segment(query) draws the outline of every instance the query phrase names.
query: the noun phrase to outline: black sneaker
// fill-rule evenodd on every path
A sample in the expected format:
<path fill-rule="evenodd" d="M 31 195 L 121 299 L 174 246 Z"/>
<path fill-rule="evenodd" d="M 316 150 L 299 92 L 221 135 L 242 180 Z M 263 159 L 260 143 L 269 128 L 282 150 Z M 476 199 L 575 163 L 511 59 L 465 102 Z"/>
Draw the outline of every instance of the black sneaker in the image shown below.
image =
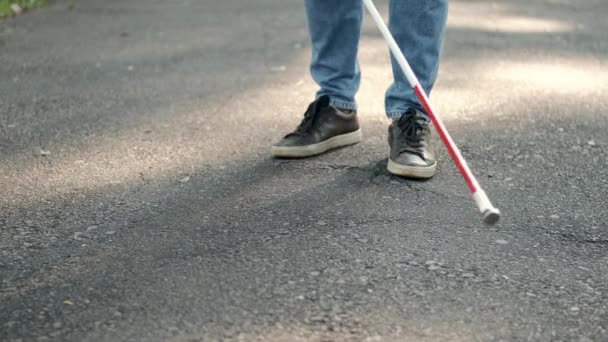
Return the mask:
<path fill-rule="evenodd" d="M 389 136 L 390 156 L 387 167 L 389 172 L 395 175 L 414 178 L 431 178 L 435 173 L 437 163 L 431 151 L 430 140 L 430 123 L 428 117 L 412 109 L 404 113 L 399 120 L 393 122 L 389 127 Z"/>
<path fill-rule="evenodd" d="M 361 132 L 355 110 L 350 113 L 343 112 L 329 104 L 329 96 L 322 96 L 310 104 L 304 115 L 304 118 L 296 130 L 288 134 L 280 141 L 272 146 L 271 152 L 274 157 L 287 157 L 292 158 L 313 156 L 324 152 L 330 149 L 348 145 L 355 144 L 361 141 Z"/>

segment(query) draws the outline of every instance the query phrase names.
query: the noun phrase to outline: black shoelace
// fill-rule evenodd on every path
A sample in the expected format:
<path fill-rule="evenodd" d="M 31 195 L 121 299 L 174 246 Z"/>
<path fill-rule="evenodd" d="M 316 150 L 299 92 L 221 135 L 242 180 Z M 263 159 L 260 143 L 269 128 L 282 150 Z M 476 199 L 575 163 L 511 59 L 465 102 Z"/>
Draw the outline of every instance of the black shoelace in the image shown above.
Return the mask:
<path fill-rule="evenodd" d="M 401 132 L 398 138 L 401 147 L 400 152 L 407 152 L 416 154 L 423 158 L 423 140 L 425 131 L 428 126 L 428 122 L 422 118 L 413 111 L 408 111 L 398 120 L 397 125 Z"/>
<path fill-rule="evenodd" d="M 302 135 L 307 134 L 309 130 L 312 126 L 317 115 L 321 109 L 319 105 L 318 106 L 318 101 L 314 101 L 316 102 L 311 103 L 304 114 L 304 117 L 302 121 L 299 125 L 294 132 L 290 133 L 289 135 L 297 134 L 298 135 Z"/>

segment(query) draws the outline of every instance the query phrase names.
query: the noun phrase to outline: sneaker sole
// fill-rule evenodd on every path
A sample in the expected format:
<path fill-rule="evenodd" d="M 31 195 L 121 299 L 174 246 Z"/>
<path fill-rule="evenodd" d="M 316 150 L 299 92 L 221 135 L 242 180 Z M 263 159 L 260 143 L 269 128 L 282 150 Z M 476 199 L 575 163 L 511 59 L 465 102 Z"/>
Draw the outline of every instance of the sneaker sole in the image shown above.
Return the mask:
<path fill-rule="evenodd" d="M 356 144 L 362 141 L 362 133 L 360 128 L 358 130 L 350 133 L 339 135 L 318 143 L 304 146 L 272 146 L 271 153 L 273 157 L 294 158 L 299 158 L 312 156 L 320 154 L 334 148 Z"/>
<path fill-rule="evenodd" d="M 393 161 L 389 158 L 387 168 L 390 173 L 394 175 L 411 178 L 429 179 L 433 177 L 436 171 L 437 162 L 435 161 L 432 165 L 428 166 L 414 166 L 402 165 L 397 163 Z"/>

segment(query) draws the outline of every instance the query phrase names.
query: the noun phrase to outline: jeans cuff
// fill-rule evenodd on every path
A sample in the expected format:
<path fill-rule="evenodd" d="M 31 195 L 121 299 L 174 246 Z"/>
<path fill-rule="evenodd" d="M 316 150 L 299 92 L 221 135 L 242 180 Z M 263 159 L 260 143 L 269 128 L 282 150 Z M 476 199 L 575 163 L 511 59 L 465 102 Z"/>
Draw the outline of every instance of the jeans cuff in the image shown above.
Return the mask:
<path fill-rule="evenodd" d="M 386 114 L 389 119 L 398 119 L 402 116 L 404 112 L 400 111 L 396 111 L 398 112 L 387 112 Z"/>
<path fill-rule="evenodd" d="M 356 103 L 351 102 L 347 102 L 333 99 L 330 99 L 330 105 L 340 109 L 351 110 L 355 110 L 356 112 L 357 107 Z"/>
<path fill-rule="evenodd" d="M 389 119 L 398 119 L 407 111 L 396 111 L 392 112 L 387 112 L 386 114 Z M 420 114 L 424 115 L 426 118 L 430 120 L 430 117 L 423 111 L 418 110 L 417 112 Z"/>

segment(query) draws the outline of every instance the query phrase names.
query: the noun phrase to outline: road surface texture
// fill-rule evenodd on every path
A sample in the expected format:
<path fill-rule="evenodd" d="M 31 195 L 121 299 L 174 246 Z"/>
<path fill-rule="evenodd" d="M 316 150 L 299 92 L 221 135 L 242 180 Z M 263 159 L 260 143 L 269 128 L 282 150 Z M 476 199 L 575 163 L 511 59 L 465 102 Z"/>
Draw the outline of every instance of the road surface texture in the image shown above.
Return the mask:
<path fill-rule="evenodd" d="M 601 0 L 452 0 L 443 64 L 432 100 L 483 186 L 504 214 L 498 226 L 484 227 L 463 181 L 439 141 L 440 168 L 435 178 L 424 183 L 391 177 L 385 169 L 388 150 L 382 96 L 391 79 L 386 45 L 367 16 L 360 50 L 363 78 L 359 99 L 365 142 L 309 160 L 272 160 L 268 146 L 296 126 L 317 88 L 308 76 L 309 47 L 302 0 L 217 1 L 104 0 L 54 1 L 44 8 L 0 23 L 0 341 L 608 341 L 608 133 L 608 20 L 608 2 Z M 381 11 L 386 14 L 387 1 L 378 1 Z"/>

